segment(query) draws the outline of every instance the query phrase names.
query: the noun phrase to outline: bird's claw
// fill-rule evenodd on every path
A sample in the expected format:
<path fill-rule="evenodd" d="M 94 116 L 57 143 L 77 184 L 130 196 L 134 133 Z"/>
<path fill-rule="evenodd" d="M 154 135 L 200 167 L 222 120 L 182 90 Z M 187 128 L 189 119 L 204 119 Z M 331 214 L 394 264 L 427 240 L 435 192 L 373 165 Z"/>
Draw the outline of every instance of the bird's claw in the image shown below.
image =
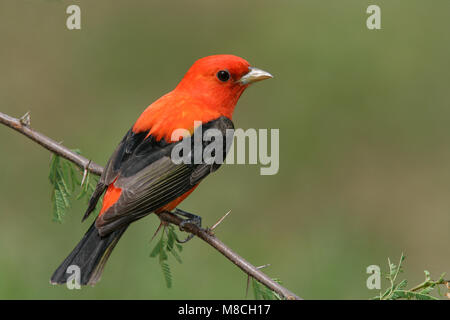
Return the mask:
<path fill-rule="evenodd" d="M 182 244 L 187 242 L 193 238 L 194 236 L 194 234 L 189 234 L 184 240 L 180 240 L 177 238 L 174 240 L 178 241 L 176 242 Z"/>
<path fill-rule="evenodd" d="M 186 219 L 182 221 L 179 225 L 180 232 L 181 231 L 185 231 L 185 229 L 184 228 L 186 224 L 191 224 L 201 228 L 201 222 L 202 220 L 200 216 L 187 212 L 177 208 L 173 213 L 173 214 L 185 217 Z M 194 236 L 194 234 L 190 233 L 187 238 L 183 240 L 179 240 L 177 237 L 176 241 L 179 243 L 185 243 L 192 239 Z"/>

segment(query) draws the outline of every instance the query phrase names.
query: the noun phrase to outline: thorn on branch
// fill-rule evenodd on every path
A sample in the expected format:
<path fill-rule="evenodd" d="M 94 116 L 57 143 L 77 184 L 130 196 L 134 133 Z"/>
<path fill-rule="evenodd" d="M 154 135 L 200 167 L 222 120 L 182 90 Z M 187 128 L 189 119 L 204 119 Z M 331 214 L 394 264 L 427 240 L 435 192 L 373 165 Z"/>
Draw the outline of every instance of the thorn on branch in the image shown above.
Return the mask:
<path fill-rule="evenodd" d="M 224 219 L 231 213 L 231 210 L 229 210 L 226 214 L 217 221 L 212 227 L 207 229 L 207 231 L 210 235 L 214 235 L 214 231 L 217 226 L 221 224 Z"/>
<path fill-rule="evenodd" d="M 30 127 L 31 123 L 30 111 L 27 111 L 19 120 L 22 125 L 28 127 Z"/>
<path fill-rule="evenodd" d="M 91 163 L 91 161 L 90 159 L 86 165 L 85 164 L 84 171 L 81 183 L 81 187 L 83 187 L 84 184 L 87 176 L 88 174 L 88 169 Z"/>
<path fill-rule="evenodd" d="M 246 297 L 247 299 L 249 287 L 250 285 L 250 280 L 254 277 L 252 277 L 248 274 L 246 290 L 245 298 Z M 270 264 L 266 264 L 261 266 L 256 267 L 258 270 L 270 266 Z M 230 211 L 227 213 L 228 214 Z"/>
<path fill-rule="evenodd" d="M 150 240 L 151 243 L 159 232 L 162 226 L 168 224 L 166 223 L 165 222 L 161 220 L 160 224 L 154 233 L 151 239 Z"/>

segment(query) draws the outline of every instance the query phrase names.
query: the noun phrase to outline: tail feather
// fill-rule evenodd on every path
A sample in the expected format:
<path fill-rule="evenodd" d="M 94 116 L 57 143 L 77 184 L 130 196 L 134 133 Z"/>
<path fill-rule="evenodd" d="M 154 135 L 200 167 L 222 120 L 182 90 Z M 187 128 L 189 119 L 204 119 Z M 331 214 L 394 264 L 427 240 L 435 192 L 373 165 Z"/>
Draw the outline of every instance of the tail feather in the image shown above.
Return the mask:
<path fill-rule="evenodd" d="M 71 274 L 67 273 L 67 269 L 72 265 L 76 266 L 80 268 L 80 285 L 93 285 L 99 281 L 107 260 L 118 241 L 127 228 L 129 226 L 125 226 L 103 237 L 102 238 L 99 234 L 94 222 L 75 248 L 56 270 L 53 274 L 50 281 L 53 284 L 61 284 L 66 283 Z"/>

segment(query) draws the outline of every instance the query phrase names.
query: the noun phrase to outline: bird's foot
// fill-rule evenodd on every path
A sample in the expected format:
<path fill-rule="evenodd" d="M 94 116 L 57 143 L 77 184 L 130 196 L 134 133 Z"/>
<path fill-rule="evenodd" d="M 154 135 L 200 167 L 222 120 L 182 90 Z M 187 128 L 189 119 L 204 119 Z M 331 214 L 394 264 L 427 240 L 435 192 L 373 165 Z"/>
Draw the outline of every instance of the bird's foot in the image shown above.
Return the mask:
<path fill-rule="evenodd" d="M 173 214 L 187 218 L 180 223 L 179 227 L 181 231 L 185 231 L 184 228 L 186 224 L 191 224 L 201 228 L 201 226 L 202 218 L 199 216 L 185 211 L 180 209 L 176 208 Z M 195 235 L 191 233 L 185 240 L 179 240 L 177 237 L 176 241 L 179 243 L 185 243 L 192 239 Z"/>

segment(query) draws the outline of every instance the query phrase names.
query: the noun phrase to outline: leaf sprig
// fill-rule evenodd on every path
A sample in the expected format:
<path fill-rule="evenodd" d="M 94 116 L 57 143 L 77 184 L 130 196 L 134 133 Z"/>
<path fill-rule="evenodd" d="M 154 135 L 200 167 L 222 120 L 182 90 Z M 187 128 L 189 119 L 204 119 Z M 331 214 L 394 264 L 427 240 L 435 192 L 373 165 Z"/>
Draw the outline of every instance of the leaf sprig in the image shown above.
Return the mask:
<path fill-rule="evenodd" d="M 94 190 L 97 183 L 97 178 L 92 178 L 88 170 L 82 185 L 81 179 L 83 172 L 73 163 L 53 153 L 50 164 L 49 180 L 52 188 L 51 193 L 51 197 L 53 209 L 53 221 L 61 223 L 68 210 L 70 209 L 73 195 L 77 189 L 81 189 L 76 197 L 77 201 L 85 197 L 88 201 L 90 195 Z M 75 148 L 74 152 L 80 154 L 79 150 Z"/>
<path fill-rule="evenodd" d="M 282 300 L 282 299 L 279 294 L 273 291 L 264 285 L 263 285 L 253 278 L 251 278 L 252 285 L 254 297 L 255 300 Z M 273 278 L 274 281 L 280 284 L 281 284 L 281 281 L 277 278 Z"/>
<path fill-rule="evenodd" d="M 183 246 L 176 242 L 177 237 L 173 225 L 164 225 L 163 230 L 161 233 L 161 236 L 155 246 L 150 253 L 150 257 L 154 258 L 158 257 L 161 268 L 163 273 L 167 288 L 172 288 L 172 276 L 168 261 L 169 253 L 180 263 L 182 263 L 180 255 L 181 251 L 182 253 Z"/>
<path fill-rule="evenodd" d="M 449 289 L 449 282 L 444 279 L 445 273 L 441 274 L 440 278 L 436 281 L 432 280 L 430 273 L 426 270 L 424 271 L 425 275 L 425 281 L 418 285 L 410 289 L 407 289 L 408 281 L 404 279 L 397 283 L 398 274 L 403 272 L 402 264 L 405 260 L 405 256 L 402 252 L 398 265 L 394 265 L 388 257 L 389 268 L 389 272 L 384 276 L 389 282 L 391 286 L 378 296 L 371 299 L 376 300 L 397 300 L 401 299 L 414 300 L 412 299 L 421 300 L 437 300 L 439 299 L 431 294 L 436 287 L 440 296 L 441 294 L 440 287 L 445 286 Z M 445 295 L 450 298 L 450 294 L 448 293 Z"/>
<path fill-rule="evenodd" d="M 277 293 L 259 282 L 254 278 L 249 275 L 247 278 L 246 296 L 248 295 L 248 291 L 251 283 L 251 285 L 253 290 L 254 298 L 256 300 L 282 300 L 282 297 Z M 281 280 L 277 278 L 272 278 L 272 280 L 279 284 L 281 284 Z M 258 267 L 256 268 L 261 269 L 271 265 L 270 264 L 266 264 Z"/>

